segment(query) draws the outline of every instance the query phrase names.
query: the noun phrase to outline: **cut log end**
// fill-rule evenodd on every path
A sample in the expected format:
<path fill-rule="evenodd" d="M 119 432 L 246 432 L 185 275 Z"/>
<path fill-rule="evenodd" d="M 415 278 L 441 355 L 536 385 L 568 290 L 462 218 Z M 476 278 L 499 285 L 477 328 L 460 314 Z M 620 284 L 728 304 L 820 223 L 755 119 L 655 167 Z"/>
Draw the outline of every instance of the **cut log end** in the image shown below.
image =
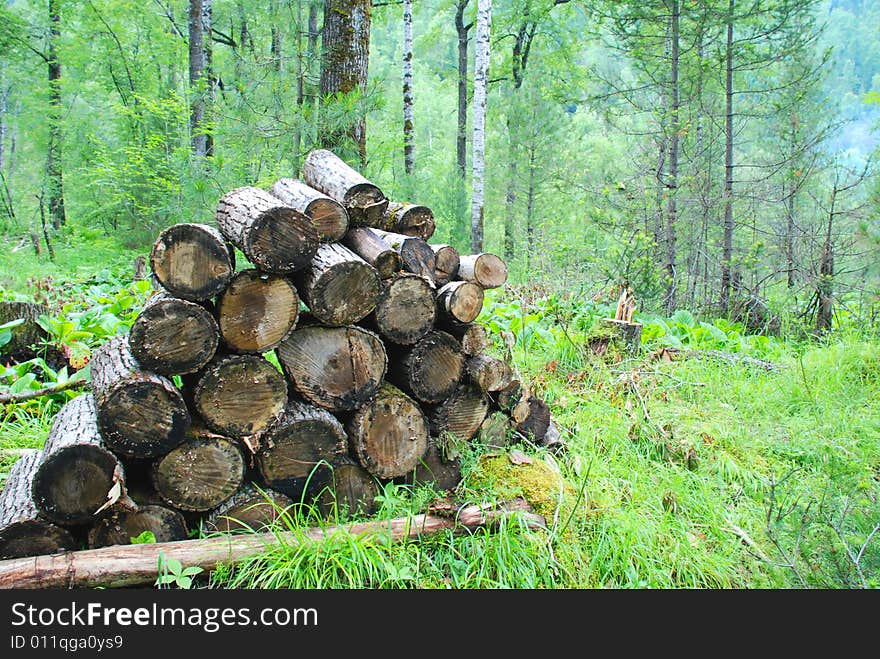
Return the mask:
<path fill-rule="evenodd" d="M 90 548 L 131 544 L 132 540 L 147 531 L 151 532 L 157 542 L 167 542 L 187 539 L 187 530 L 184 517 L 177 511 L 162 505 L 150 504 L 141 506 L 135 511 L 120 512 L 99 520 L 88 532 L 88 543 Z"/>
<path fill-rule="evenodd" d="M 215 510 L 205 519 L 204 528 L 210 532 L 232 533 L 239 532 L 259 532 L 274 524 L 294 505 L 294 501 L 282 493 L 269 489 L 259 488 L 252 484 L 248 484 Z"/>
<path fill-rule="evenodd" d="M 461 255 L 458 273 L 458 279 L 474 282 L 484 289 L 490 289 L 500 287 L 506 282 L 508 275 L 508 268 L 502 259 L 496 255 L 488 253 L 479 253 L 481 254 Z"/>
<path fill-rule="evenodd" d="M 334 467 L 328 485 L 322 489 L 318 496 L 317 502 L 320 511 L 327 517 L 334 518 L 350 515 L 368 515 L 375 511 L 376 507 L 375 500 L 379 493 L 378 485 L 374 478 L 369 472 L 359 465 L 353 464 L 342 464 Z"/>
<path fill-rule="evenodd" d="M 389 378 L 420 401 L 426 403 L 438 403 L 452 394 L 462 378 L 464 365 L 464 359 L 459 344 L 454 337 L 445 332 L 435 330 L 430 332 L 392 364 L 389 373 Z"/>
<path fill-rule="evenodd" d="M 453 280 L 457 277 L 460 264 L 460 254 L 456 248 L 446 244 L 430 245 L 435 253 L 435 273 L 434 278 L 436 286 L 443 286 Z"/>
<path fill-rule="evenodd" d="M 308 270 L 300 277 L 299 286 L 309 310 L 323 324 L 333 326 L 341 326 L 353 324 L 361 320 L 375 308 L 381 289 L 381 283 L 376 269 L 370 265 L 355 253 L 340 244 L 324 245 L 318 251 Z"/>
<path fill-rule="evenodd" d="M 181 223 L 172 226 L 160 233 L 151 250 L 150 263 L 153 275 L 163 288 L 176 297 L 193 301 L 202 301 L 210 299 L 224 290 L 233 276 L 235 268 L 234 251 L 221 234 L 211 226 L 191 223 Z"/>
<path fill-rule="evenodd" d="M 234 352 L 262 354 L 276 347 L 295 327 L 299 312 L 300 298 L 294 285 L 285 277 L 261 272 L 255 269 L 250 269 L 239 272 L 219 299 L 217 309 L 220 331 L 226 345 Z"/>
<path fill-rule="evenodd" d="M 115 484 L 114 476 L 119 464 L 112 454 L 94 445 L 71 445 L 46 457 L 34 478 L 32 493 L 35 502 L 43 515 L 59 524 L 83 524 L 91 522 L 100 508 L 108 501 L 108 495 Z"/>
<path fill-rule="evenodd" d="M 489 411 L 488 398 L 474 386 L 469 384 L 459 386 L 452 395 L 434 409 L 430 417 L 432 435 L 440 437 L 447 433 L 457 440 L 464 441 L 469 441 L 475 436 Z"/>
<path fill-rule="evenodd" d="M 254 224 L 249 233 L 244 251 L 250 261 L 266 272 L 281 274 L 290 274 L 307 266 L 318 248 L 318 234 L 314 226 L 306 216 L 291 208 L 282 206 L 264 212 Z"/>
<path fill-rule="evenodd" d="M 433 328 L 436 318 L 436 308 L 433 288 L 423 277 L 402 273 L 386 281 L 380 294 L 373 314 L 372 319 L 380 335 L 392 343 L 410 345 L 424 337 Z"/>
<path fill-rule="evenodd" d="M 471 323 L 477 318 L 483 306 L 484 298 L 483 288 L 473 282 L 461 281 L 453 281 L 440 288 L 437 294 L 438 314 L 444 321 L 452 323 Z"/>

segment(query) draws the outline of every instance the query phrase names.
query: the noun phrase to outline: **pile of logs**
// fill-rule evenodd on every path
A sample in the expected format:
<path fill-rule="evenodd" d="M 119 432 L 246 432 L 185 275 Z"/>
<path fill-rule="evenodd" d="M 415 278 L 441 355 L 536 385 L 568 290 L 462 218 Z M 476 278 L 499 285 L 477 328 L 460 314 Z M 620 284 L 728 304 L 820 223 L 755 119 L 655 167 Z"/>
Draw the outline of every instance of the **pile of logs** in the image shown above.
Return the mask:
<path fill-rule="evenodd" d="M 524 437 L 539 444 L 553 431 L 549 410 L 507 362 L 492 355 L 485 327 L 475 322 L 482 308 L 485 290 L 505 284 L 507 266 L 494 254 L 460 254 L 452 245 L 428 243 L 436 228 L 433 213 L 425 206 L 390 201 L 377 187 L 327 149 L 309 153 L 300 179 L 282 178 L 268 190 L 241 186 L 218 199 L 215 226 L 183 222 L 160 232 L 149 258 L 155 291 L 126 335 L 117 336 L 96 350 L 91 360 L 91 390 L 69 401 L 56 416 L 43 449 L 26 452 L 11 469 L 0 499 L 0 559 L 127 543 L 147 530 L 160 542 L 184 538 L 195 529 L 226 531 L 264 526 L 288 506 L 313 503 L 328 516 L 344 508 L 369 514 L 382 483 L 433 483 L 440 489 L 452 489 L 461 479 L 457 454 L 464 442 L 481 441 L 501 447 Z"/>

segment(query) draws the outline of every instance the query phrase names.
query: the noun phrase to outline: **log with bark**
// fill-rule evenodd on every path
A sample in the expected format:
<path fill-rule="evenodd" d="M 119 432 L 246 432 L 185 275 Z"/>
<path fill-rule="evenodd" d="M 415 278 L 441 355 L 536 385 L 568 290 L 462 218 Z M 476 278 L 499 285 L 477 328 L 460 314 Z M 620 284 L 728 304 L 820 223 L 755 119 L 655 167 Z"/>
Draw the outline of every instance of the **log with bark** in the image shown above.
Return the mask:
<path fill-rule="evenodd" d="M 370 227 L 352 227 L 341 240 L 342 244 L 362 258 L 376 269 L 381 279 L 387 279 L 402 269 L 402 262 L 400 254 L 395 250 Z"/>
<path fill-rule="evenodd" d="M 311 220 L 317 231 L 319 239 L 322 243 L 329 243 L 338 241 L 344 236 L 349 227 L 349 218 L 348 213 L 342 205 L 332 198 L 297 179 L 289 178 L 281 178 L 274 183 L 270 192 L 285 204 L 299 211 Z"/>
<path fill-rule="evenodd" d="M 433 236 L 436 226 L 433 211 L 427 206 L 403 202 L 389 202 L 388 206 L 384 215 L 382 225 L 383 230 L 405 235 L 418 237 L 427 241 Z"/>
<path fill-rule="evenodd" d="M 129 346 L 132 354 L 143 369 L 167 376 L 192 373 L 203 367 L 214 355 L 219 342 L 219 328 L 211 312 L 200 304 L 175 297 L 165 292 L 159 292 L 150 298 L 131 326 L 129 338 Z"/>
<path fill-rule="evenodd" d="M 493 254 L 487 253 L 460 255 L 460 263 L 457 275 L 458 279 L 475 283 L 484 289 L 498 288 L 506 282 L 508 274 L 507 266 L 501 258 Z"/>
<path fill-rule="evenodd" d="M 206 512 L 216 508 L 235 494 L 243 485 L 246 472 L 246 461 L 242 449 L 236 440 L 209 432 L 202 428 L 194 427 L 181 445 L 155 461 L 152 470 L 152 482 L 156 491 L 167 505 L 183 511 Z"/>
<path fill-rule="evenodd" d="M 74 525 L 91 523 L 105 510 L 113 508 L 130 508 L 134 505 L 127 496 L 123 466 L 115 454 L 105 446 L 98 428 L 98 413 L 92 394 L 84 394 L 67 402 L 56 415 L 48 435 L 33 479 L 32 490 L 33 502 L 44 517 L 60 525 Z"/>
<path fill-rule="evenodd" d="M 204 301 L 212 298 L 223 291 L 233 276 L 235 269 L 235 253 L 232 246 L 217 229 L 209 225 L 192 223 L 178 223 L 161 232 L 151 248 L 150 261 L 152 274 L 156 282 L 173 296 L 192 301 Z"/>
<path fill-rule="evenodd" d="M 385 382 L 374 399 L 357 410 L 347 424 L 346 428 L 353 453 L 364 468 L 379 479 L 391 479 L 403 476 L 413 470 L 426 451 L 429 433 L 427 420 L 418 404 L 398 388 Z"/>
<path fill-rule="evenodd" d="M 482 309 L 484 298 L 483 288 L 473 282 L 461 281 L 453 281 L 439 288 L 437 295 L 438 319 L 443 325 L 453 325 L 473 322 L 477 317 Z"/>
<path fill-rule="evenodd" d="M 88 545 L 92 548 L 131 544 L 133 539 L 148 531 L 152 533 L 156 542 L 167 542 L 186 539 L 188 535 L 186 523 L 183 514 L 167 506 L 155 504 L 138 505 L 138 510 L 118 512 L 100 519 L 88 530 Z"/>
<path fill-rule="evenodd" d="M 296 329 L 276 350 L 279 361 L 293 388 L 308 400 L 316 405 L 332 411 L 352 411 L 373 398 L 376 394 L 386 373 L 388 361 L 384 344 L 375 333 L 357 326 L 339 327 L 324 327 L 317 324 Z"/>
<path fill-rule="evenodd" d="M 386 520 L 355 523 L 339 527 L 310 528 L 306 533 L 279 533 L 272 531 L 261 534 L 233 535 L 164 543 L 128 545 L 5 560 L 0 562 L 0 589 L 124 587 L 153 584 L 157 580 L 160 556 L 212 572 L 220 564 L 230 565 L 262 553 L 281 542 L 294 547 L 306 542 L 319 542 L 340 537 L 380 536 L 392 541 L 429 536 L 442 530 L 457 534 L 470 533 L 479 528 L 495 529 L 507 519 L 519 518 L 531 529 L 546 529 L 546 519 L 531 512 L 531 508 L 524 499 L 516 499 L 502 504 L 463 506 L 450 515 L 446 510 L 441 515 L 431 512 Z"/>
<path fill-rule="evenodd" d="M 114 451 L 129 457 L 150 458 L 165 453 L 182 441 L 191 419 L 182 395 L 171 380 L 155 373 L 143 370 L 132 354 L 127 335 L 118 335 L 100 346 L 93 354 L 91 361 L 91 386 L 98 412 L 98 421 L 101 433 L 108 447 Z"/>
<path fill-rule="evenodd" d="M 209 532 L 251 532 L 260 531 L 274 524 L 294 506 L 294 501 L 284 494 L 268 488 L 259 487 L 252 483 L 245 485 L 229 499 L 211 512 L 204 521 L 204 529 Z"/>
<path fill-rule="evenodd" d="M 506 387 L 514 377 L 510 366 L 502 360 L 487 354 L 480 354 L 469 358 L 466 362 L 465 367 L 468 377 L 482 392 L 487 393 L 500 391 Z"/>
<path fill-rule="evenodd" d="M 548 430 L 551 420 L 551 412 L 545 401 L 529 392 L 527 388 L 523 388 L 519 400 L 510 413 L 517 432 L 531 441 L 539 443 L 543 440 Z"/>
<path fill-rule="evenodd" d="M 348 213 L 351 226 L 381 226 L 388 204 L 388 200 L 380 188 L 372 183 L 331 151 L 324 149 L 310 151 L 305 160 L 303 166 L 303 181 L 308 185 L 326 194 L 343 205 Z"/>
<path fill-rule="evenodd" d="M 399 273 L 393 277 L 382 282 L 382 289 L 378 297 L 375 309 L 368 319 L 370 327 L 374 327 L 383 339 L 395 344 L 410 345 L 420 340 L 433 328 L 436 318 L 435 291 L 427 280 L 411 273 Z"/>
<path fill-rule="evenodd" d="M 220 332 L 227 348 L 236 353 L 262 354 L 276 347 L 295 327 L 300 312 L 300 297 L 293 283 L 285 276 L 262 272 L 256 269 L 246 269 L 237 273 L 227 288 L 218 298 L 217 310 Z"/>
<path fill-rule="evenodd" d="M 35 474 L 42 458 L 41 451 L 37 449 L 29 449 L 20 456 L 10 469 L 0 496 L 0 559 L 6 559 L 54 553 L 76 548 L 75 539 L 68 530 L 51 522 L 40 514 L 32 499 L 32 486 Z"/>
<path fill-rule="evenodd" d="M 281 414 L 288 400 L 287 382 L 276 367 L 262 355 L 225 355 L 216 357 L 198 374 L 193 390 L 193 406 L 210 430 L 225 436 L 236 438 L 249 438 L 262 432 Z"/>
<path fill-rule="evenodd" d="M 263 482 L 269 487 L 285 494 L 300 501 L 304 492 L 326 483 L 331 470 L 347 453 L 347 437 L 340 421 L 326 410 L 311 404 L 291 399 L 278 420 L 267 432 L 255 460 L 257 469 Z"/>
<path fill-rule="evenodd" d="M 432 248 L 425 240 L 419 237 L 400 234 L 376 229 L 375 233 L 399 253 L 401 260 L 401 269 L 424 277 L 433 283 L 436 266 L 436 257 Z"/>
<path fill-rule="evenodd" d="M 218 227 L 226 238 L 243 252 L 250 262 L 262 271 L 278 274 L 289 274 L 306 267 L 314 256 L 319 245 L 318 232 L 310 219 L 298 210 L 286 205 L 278 199 L 262 189 L 250 186 L 244 186 L 227 192 L 219 200 L 216 213 Z"/>
<path fill-rule="evenodd" d="M 431 410 L 429 418 L 432 436 L 441 437 L 448 433 L 456 440 L 463 441 L 470 441 L 477 433 L 489 410 L 489 402 L 486 396 L 476 387 L 468 382 L 459 385 L 449 397 Z"/>
<path fill-rule="evenodd" d="M 438 287 L 443 286 L 453 280 L 456 279 L 460 265 L 460 252 L 454 247 L 447 244 L 432 244 L 431 247 L 435 254 L 435 266 L 434 279 L 435 283 Z"/>
<path fill-rule="evenodd" d="M 309 266 L 296 279 L 297 285 L 310 312 L 324 325 L 341 326 L 353 324 L 361 320 L 375 308 L 380 293 L 381 283 L 377 270 L 356 254 L 338 242 L 320 246 Z"/>
<path fill-rule="evenodd" d="M 35 358 L 40 346 L 49 339 L 49 335 L 40 325 L 38 320 L 41 316 L 49 314 L 49 306 L 30 302 L 2 301 L 0 305 L 0 325 L 21 321 L 11 328 L 11 339 L 1 347 L 3 359 L 18 363 Z"/>
<path fill-rule="evenodd" d="M 392 351 L 392 359 L 388 372 L 388 379 L 421 402 L 426 403 L 438 403 L 450 396 L 462 379 L 464 364 L 464 358 L 458 341 L 448 333 L 434 329 L 411 347 Z"/>
<path fill-rule="evenodd" d="M 626 320 L 609 318 L 600 320 L 600 327 L 605 331 L 589 338 L 589 348 L 598 355 L 605 355 L 612 342 L 617 341 L 625 354 L 632 355 L 637 355 L 640 349 L 642 328 L 642 324 Z"/>

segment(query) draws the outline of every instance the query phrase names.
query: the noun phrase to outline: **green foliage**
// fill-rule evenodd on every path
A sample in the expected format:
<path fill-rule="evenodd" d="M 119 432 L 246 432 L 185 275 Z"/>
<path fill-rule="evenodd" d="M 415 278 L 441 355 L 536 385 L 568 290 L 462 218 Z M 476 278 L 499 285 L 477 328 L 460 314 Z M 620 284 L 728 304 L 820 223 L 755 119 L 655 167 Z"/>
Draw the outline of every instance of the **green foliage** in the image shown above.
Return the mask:
<path fill-rule="evenodd" d="M 173 585 L 180 589 L 189 589 L 193 584 L 193 578 L 205 571 L 203 568 L 197 566 L 183 567 L 180 561 L 172 557 L 165 556 L 164 552 L 160 552 L 158 562 L 158 571 L 159 575 L 154 585 L 160 588 L 164 586 L 169 587 Z"/>
<path fill-rule="evenodd" d="M 151 530 L 146 530 L 135 537 L 130 537 L 131 544 L 156 544 L 156 539 L 155 535 Z"/>

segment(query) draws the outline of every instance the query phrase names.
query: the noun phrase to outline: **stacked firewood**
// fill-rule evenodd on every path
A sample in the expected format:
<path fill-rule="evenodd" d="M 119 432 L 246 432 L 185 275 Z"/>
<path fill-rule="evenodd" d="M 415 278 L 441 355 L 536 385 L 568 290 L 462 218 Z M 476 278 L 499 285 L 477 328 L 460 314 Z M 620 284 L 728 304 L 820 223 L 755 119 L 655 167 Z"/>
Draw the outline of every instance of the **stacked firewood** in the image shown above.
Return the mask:
<path fill-rule="evenodd" d="M 217 205 L 216 226 L 182 222 L 162 231 L 149 255 L 155 292 L 126 335 L 117 336 L 96 350 L 91 361 L 91 391 L 68 402 L 57 415 L 43 449 L 27 453 L 12 467 L 0 500 L 0 557 L 35 555 L 73 548 L 85 538 L 91 547 L 128 543 L 145 530 L 159 541 L 182 539 L 194 528 L 223 531 L 265 525 L 283 508 L 309 501 L 330 515 L 334 506 L 369 512 L 379 487 L 386 482 L 432 482 L 440 489 L 452 489 L 461 478 L 457 455 L 464 443 L 483 440 L 497 446 L 526 438 L 539 444 L 554 433 L 547 404 L 532 393 L 508 362 L 492 355 L 485 327 L 475 322 L 484 302 L 484 291 L 505 284 L 508 267 L 493 254 L 461 254 L 451 245 L 429 243 L 436 225 L 429 207 L 390 201 L 377 187 L 327 149 L 309 153 L 300 179 L 282 178 L 270 188 L 240 187 L 222 195 Z M 249 262 L 236 268 L 237 251 Z"/>

